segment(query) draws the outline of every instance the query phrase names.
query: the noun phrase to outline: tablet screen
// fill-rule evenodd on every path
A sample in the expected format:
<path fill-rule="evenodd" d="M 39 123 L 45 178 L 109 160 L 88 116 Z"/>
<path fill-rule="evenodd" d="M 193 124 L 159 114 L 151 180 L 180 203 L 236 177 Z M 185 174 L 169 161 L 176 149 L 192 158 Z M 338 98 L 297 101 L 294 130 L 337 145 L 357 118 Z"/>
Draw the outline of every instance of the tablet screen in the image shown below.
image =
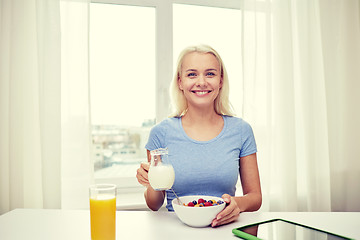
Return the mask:
<path fill-rule="evenodd" d="M 255 236 L 260 239 L 269 240 L 289 240 L 287 239 L 302 240 L 314 239 L 325 240 L 337 240 L 350 239 L 345 237 L 344 237 L 309 227 L 286 221 L 282 220 L 272 220 L 270 221 L 261 223 L 254 225 L 242 227 L 237 229 L 250 235 Z M 254 239 L 253 237 L 244 239 Z M 234 234 L 239 235 L 234 232 Z"/>

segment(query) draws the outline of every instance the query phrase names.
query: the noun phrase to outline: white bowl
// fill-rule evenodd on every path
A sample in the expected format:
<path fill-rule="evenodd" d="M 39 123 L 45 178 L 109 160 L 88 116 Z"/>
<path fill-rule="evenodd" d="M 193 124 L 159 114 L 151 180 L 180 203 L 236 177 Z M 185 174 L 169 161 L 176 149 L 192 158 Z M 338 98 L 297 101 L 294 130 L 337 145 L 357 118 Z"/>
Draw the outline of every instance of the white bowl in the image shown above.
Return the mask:
<path fill-rule="evenodd" d="M 220 200 L 224 202 L 224 203 L 215 206 L 197 207 L 192 207 L 181 205 L 176 198 L 172 200 L 172 205 L 176 214 L 181 221 L 186 224 L 193 227 L 206 227 L 210 225 L 217 214 L 225 208 L 225 203 L 222 198 L 212 196 L 196 195 L 188 196 L 179 197 L 182 203 L 186 204 L 193 200 L 197 200 L 201 198 L 208 200 L 216 200 L 216 201 Z"/>

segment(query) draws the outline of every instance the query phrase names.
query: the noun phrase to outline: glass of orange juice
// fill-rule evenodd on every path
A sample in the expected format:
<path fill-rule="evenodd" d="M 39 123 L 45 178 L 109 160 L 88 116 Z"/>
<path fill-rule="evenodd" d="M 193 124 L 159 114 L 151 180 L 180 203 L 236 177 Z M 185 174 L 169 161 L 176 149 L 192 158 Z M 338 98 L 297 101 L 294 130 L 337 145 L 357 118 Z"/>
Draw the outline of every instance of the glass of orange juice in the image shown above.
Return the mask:
<path fill-rule="evenodd" d="M 91 240 L 115 240 L 116 232 L 115 233 L 116 219 L 116 185 L 112 184 L 96 184 L 89 187 L 90 203 L 90 211 L 91 233 Z"/>

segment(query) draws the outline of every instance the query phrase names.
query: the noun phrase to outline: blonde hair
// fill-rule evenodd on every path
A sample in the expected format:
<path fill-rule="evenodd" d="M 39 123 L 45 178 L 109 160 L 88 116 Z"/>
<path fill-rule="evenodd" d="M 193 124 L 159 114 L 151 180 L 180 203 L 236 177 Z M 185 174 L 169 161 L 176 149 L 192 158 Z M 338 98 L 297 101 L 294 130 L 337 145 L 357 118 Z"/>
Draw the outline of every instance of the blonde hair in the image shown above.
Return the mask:
<path fill-rule="evenodd" d="M 178 58 L 176 71 L 170 87 L 170 94 L 172 102 L 173 112 L 169 117 L 179 117 L 185 114 L 188 108 L 187 101 L 184 95 L 182 90 L 180 90 L 178 84 L 178 80 L 181 75 L 181 70 L 184 57 L 188 54 L 193 52 L 204 53 L 209 53 L 215 56 L 219 63 L 220 70 L 222 81 L 222 86 L 219 91 L 219 93 L 214 103 L 214 109 L 217 114 L 222 115 L 227 115 L 232 116 L 234 115 L 231 104 L 229 100 L 229 82 L 227 72 L 225 68 L 224 64 L 219 54 L 211 47 L 207 45 L 198 45 L 194 46 L 190 46 L 184 49 L 180 54 Z"/>

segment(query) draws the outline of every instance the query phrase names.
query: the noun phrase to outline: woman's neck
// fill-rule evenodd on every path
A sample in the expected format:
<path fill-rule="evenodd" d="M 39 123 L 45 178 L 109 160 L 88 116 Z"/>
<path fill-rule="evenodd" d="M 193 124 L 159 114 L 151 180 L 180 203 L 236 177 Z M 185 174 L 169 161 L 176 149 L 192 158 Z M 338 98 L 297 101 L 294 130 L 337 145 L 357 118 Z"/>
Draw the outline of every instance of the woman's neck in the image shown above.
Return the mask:
<path fill-rule="evenodd" d="M 222 116 L 218 114 L 214 111 L 193 111 L 190 108 L 182 118 L 182 125 L 185 132 L 189 137 L 195 140 L 202 141 L 208 141 L 214 138 L 219 135 L 222 130 L 224 126 L 224 122 Z"/>
<path fill-rule="evenodd" d="M 218 114 L 216 113 L 214 109 L 200 110 L 202 109 L 192 109 L 190 108 L 183 117 L 183 121 L 191 123 L 192 125 L 201 124 L 205 124 L 207 123 L 212 124 L 218 121 L 219 121 L 220 118 L 223 118 Z"/>

